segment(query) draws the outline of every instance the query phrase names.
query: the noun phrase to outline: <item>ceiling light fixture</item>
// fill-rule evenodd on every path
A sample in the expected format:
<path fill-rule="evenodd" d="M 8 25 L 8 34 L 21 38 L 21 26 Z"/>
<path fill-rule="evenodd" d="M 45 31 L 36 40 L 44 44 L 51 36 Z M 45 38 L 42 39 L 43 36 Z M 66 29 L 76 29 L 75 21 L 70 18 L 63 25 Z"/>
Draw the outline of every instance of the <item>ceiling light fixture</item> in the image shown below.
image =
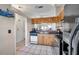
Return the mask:
<path fill-rule="evenodd" d="M 43 6 L 38 6 L 38 8 L 43 8 Z"/>
<path fill-rule="evenodd" d="M 35 8 L 43 8 L 45 6 L 35 6 Z"/>
<path fill-rule="evenodd" d="M 18 8 L 23 8 L 20 6 L 18 6 Z"/>

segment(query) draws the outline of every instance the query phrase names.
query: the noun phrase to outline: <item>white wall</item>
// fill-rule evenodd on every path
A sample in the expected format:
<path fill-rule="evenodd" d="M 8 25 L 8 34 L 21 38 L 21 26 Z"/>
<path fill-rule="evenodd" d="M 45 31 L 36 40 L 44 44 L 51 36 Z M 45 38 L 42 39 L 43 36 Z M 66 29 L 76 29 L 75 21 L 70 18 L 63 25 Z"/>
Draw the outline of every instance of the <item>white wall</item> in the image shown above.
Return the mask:
<path fill-rule="evenodd" d="M 11 5 L 9 4 L 0 4 L 0 9 L 6 10 L 7 8 L 10 9 L 11 9 Z"/>
<path fill-rule="evenodd" d="M 15 44 L 15 39 L 14 26 L 14 18 L 11 18 L 0 16 L 0 52 L 1 56 L 3 54 L 11 54 L 9 55 L 14 54 L 15 54 L 15 48 L 16 42 Z M 8 31 L 10 28 L 11 32 L 9 35 Z"/>
<path fill-rule="evenodd" d="M 28 46 L 30 43 L 30 31 L 31 31 L 33 26 L 30 18 L 27 18 L 25 21 L 25 46 Z"/>
<path fill-rule="evenodd" d="M 33 26 L 30 18 L 21 16 L 22 15 L 15 14 L 15 18 L 16 28 L 16 42 L 19 42 L 25 39 L 25 46 L 28 46 L 30 42 L 29 43 L 30 39 L 30 31 L 31 31 Z"/>
<path fill-rule="evenodd" d="M 69 31 L 70 29 L 69 23 L 65 23 L 63 24 L 64 28 L 63 27 L 64 31 Z"/>
<path fill-rule="evenodd" d="M 15 18 L 16 28 L 16 42 L 19 42 L 25 39 L 25 17 L 21 16 L 22 15 L 15 14 Z"/>
<path fill-rule="evenodd" d="M 71 31 L 72 30 L 75 24 L 75 22 L 73 23 L 69 23 L 69 27 Z"/>
<path fill-rule="evenodd" d="M 63 24 L 64 28 L 64 31 L 71 31 L 75 23 L 65 23 Z"/>
<path fill-rule="evenodd" d="M 79 4 L 67 4 L 66 6 L 65 4 L 64 11 L 65 16 L 78 16 L 79 14 Z"/>

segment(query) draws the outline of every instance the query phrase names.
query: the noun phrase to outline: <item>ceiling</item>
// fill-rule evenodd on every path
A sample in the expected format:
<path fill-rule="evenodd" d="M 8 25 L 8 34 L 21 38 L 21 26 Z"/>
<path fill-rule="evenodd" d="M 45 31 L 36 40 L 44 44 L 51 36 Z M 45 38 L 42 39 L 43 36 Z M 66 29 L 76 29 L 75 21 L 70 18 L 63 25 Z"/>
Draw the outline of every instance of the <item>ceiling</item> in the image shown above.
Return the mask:
<path fill-rule="evenodd" d="M 13 11 L 16 11 L 18 14 L 27 16 L 33 18 L 39 18 L 42 17 L 40 18 L 45 17 L 50 17 L 57 16 L 58 11 L 59 13 L 60 7 L 63 5 L 61 4 L 11 4 L 13 5 L 9 4 L 0 4 L 0 9 L 2 9 L 6 10 L 7 8 Z"/>
<path fill-rule="evenodd" d="M 66 4 L 64 8 L 64 22 L 74 23 L 75 22 L 75 18 L 79 17 L 79 4 Z"/>
<path fill-rule="evenodd" d="M 47 17 L 56 16 L 56 6 L 53 4 L 54 5 L 50 4 L 21 4 L 15 5 L 15 4 L 11 6 L 19 10 L 29 17 L 35 18 L 42 17 Z M 57 5 L 57 7 L 58 7 L 58 6 Z"/>

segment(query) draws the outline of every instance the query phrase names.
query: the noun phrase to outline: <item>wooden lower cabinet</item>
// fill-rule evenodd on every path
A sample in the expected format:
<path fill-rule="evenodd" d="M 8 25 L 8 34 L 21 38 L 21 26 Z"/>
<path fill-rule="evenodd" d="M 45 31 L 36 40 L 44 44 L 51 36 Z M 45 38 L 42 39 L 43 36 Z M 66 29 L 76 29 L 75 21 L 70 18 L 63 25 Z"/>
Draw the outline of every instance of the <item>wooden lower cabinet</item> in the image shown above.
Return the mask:
<path fill-rule="evenodd" d="M 57 42 L 56 41 L 56 40 L 52 34 L 38 34 L 38 44 L 47 45 L 52 45 Z"/>
<path fill-rule="evenodd" d="M 44 36 L 40 35 L 38 35 L 38 44 L 44 44 L 44 39 L 43 41 Z"/>

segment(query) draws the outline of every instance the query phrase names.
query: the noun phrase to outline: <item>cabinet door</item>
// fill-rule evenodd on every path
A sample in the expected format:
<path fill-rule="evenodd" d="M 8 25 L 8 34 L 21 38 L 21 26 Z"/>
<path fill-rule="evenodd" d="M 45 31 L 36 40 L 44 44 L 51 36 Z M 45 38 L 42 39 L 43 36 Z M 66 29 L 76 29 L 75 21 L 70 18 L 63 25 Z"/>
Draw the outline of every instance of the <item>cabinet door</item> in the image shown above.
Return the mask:
<path fill-rule="evenodd" d="M 51 39 L 52 39 L 49 35 L 45 35 L 43 39 L 43 44 L 46 45 L 51 45 Z"/>
<path fill-rule="evenodd" d="M 42 35 L 38 35 L 38 44 L 43 44 L 44 40 L 43 42 L 44 36 Z"/>
<path fill-rule="evenodd" d="M 48 39 L 45 35 L 43 39 L 43 44 L 46 45 L 47 45 L 47 39 Z"/>
<path fill-rule="evenodd" d="M 47 45 L 52 45 L 52 40 L 54 39 L 50 36 L 49 35 L 47 39 L 46 39 L 47 41 Z"/>
<path fill-rule="evenodd" d="M 52 35 L 48 35 L 44 37 L 44 45 L 54 45 L 54 44 L 56 41 L 54 36 Z"/>

